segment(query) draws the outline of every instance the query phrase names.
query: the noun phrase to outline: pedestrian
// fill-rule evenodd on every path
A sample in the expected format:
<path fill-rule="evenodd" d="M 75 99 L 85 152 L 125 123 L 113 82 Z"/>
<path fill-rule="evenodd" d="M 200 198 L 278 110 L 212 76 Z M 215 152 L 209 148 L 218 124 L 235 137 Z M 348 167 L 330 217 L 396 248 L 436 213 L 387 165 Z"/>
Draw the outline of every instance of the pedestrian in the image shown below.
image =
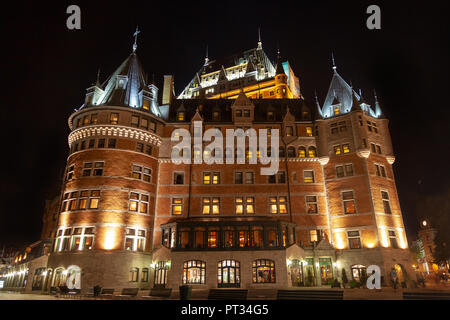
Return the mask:
<path fill-rule="evenodd" d="M 396 270 L 393 268 L 392 267 L 390 274 L 391 281 L 393 285 L 394 290 L 396 290 L 398 281 L 397 274 Z"/>

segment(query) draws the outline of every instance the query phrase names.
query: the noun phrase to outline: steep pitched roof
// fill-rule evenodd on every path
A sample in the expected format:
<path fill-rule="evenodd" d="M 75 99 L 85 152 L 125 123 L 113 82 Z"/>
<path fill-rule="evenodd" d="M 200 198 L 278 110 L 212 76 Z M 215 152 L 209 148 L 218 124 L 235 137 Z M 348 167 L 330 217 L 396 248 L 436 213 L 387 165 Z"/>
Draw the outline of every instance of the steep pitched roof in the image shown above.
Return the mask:
<path fill-rule="evenodd" d="M 137 57 L 137 55 L 133 52 L 114 72 L 102 85 L 104 89 L 104 93 L 100 98 L 97 104 L 101 105 L 104 104 L 124 106 L 135 107 L 140 107 L 142 103 L 139 93 L 144 89 L 148 90 L 146 82 L 146 78 L 140 62 Z"/>

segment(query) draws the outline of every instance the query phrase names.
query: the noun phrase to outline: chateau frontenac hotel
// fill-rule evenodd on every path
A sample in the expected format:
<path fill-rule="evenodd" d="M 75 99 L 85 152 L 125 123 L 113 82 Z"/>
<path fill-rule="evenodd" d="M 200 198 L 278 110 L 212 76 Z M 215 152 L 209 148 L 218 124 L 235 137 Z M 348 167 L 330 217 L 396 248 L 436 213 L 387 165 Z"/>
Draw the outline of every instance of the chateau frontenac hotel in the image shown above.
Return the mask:
<path fill-rule="evenodd" d="M 179 95 L 175 95 L 174 78 L 166 74 L 161 99 L 155 82 L 149 82 L 134 47 L 132 52 L 103 83 L 99 80 L 87 90 L 84 103 L 69 116 L 68 156 L 60 197 L 47 203 L 42 240 L 15 259 L 15 271 L 5 275 L 5 287 L 25 284 L 34 290 L 47 291 L 51 288 L 66 284 L 81 289 L 99 285 L 104 288 L 141 288 L 166 287 L 176 290 L 185 283 L 200 289 L 231 287 L 242 288 L 285 288 L 301 286 L 323 286 L 343 277 L 359 281 L 365 277 L 368 266 L 377 265 L 381 270 L 382 284 L 389 285 L 389 273 L 394 267 L 402 274 L 413 274 L 392 165 L 395 160 L 388 125 L 376 96 L 369 103 L 340 76 L 334 63 L 330 71 L 331 81 L 325 100 L 308 104 L 302 94 L 300 84 L 289 63 L 278 56 L 274 63 L 267 57 L 260 40 L 255 48 L 216 60 L 205 58 L 203 65 Z M 260 169 L 268 165 L 248 162 L 255 152 L 248 149 L 225 150 L 234 156 L 244 154 L 245 164 L 173 163 L 171 156 L 177 135 L 174 130 L 183 128 L 193 133 L 194 121 L 202 122 L 203 130 L 217 128 L 225 136 L 226 129 L 267 129 L 267 137 L 279 129 L 279 149 L 278 172 L 274 175 L 262 175 Z M 32 252 L 40 250 L 42 262 L 31 266 L 26 263 Z M 192 138 L 192 158 L 206 153 L 194 148 Z"/>

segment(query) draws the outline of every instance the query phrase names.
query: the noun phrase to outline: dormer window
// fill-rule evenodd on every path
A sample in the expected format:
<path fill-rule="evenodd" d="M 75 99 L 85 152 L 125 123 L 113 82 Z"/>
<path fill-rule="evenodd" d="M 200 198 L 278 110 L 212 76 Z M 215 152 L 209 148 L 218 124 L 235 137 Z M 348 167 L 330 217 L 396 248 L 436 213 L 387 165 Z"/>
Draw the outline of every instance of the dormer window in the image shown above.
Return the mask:
<path fill-rule="evenodd" d="M 177 114 L 177 121 L 184 121 L 185 117 L 185 115 L 183 111 L 179 111 Z"/>
<path fill-rule="evenodd" d="M 339 115 L 340 113 L 340 108 L 337 106 L 335 106 L 334 109 L 334 115 Z"/>
<path fill-rule="evenodd" d="M 292 126 L 288 126 L 287 128 L 286 126 L 286 136 L 293 136 L 293 128 Z"/>
<path fill-rule="evenodd" d="M 274 118 L 274 112 L 272 111 L 268 111 L 267 114 L 267 120 L 274 120 L 275 116 Z"/>
<path fill-rule="evenodd" d="M 118 86 L 120 90 L 121 89 L 124 87 L 124 81 L 125 80 L 121 79 L 120 78 Z"/>
<path fill-rule="evenodd" d="M 244 118 L 245 117 L 250 117 L 250 110 L 246 109 L 243 111 Z"/>
<path fill-rule="evenodd" d="M 212 116 L 213 120 L 217 121 L 218 120 L 220 119 L 220 115 L 218 111 L 213 111 Z"/>
<path fill-rule="evenodd" d="M 236 114 L 235 112 L 236 117 L 242 117 L 242 110 L 236 110 Z"/>

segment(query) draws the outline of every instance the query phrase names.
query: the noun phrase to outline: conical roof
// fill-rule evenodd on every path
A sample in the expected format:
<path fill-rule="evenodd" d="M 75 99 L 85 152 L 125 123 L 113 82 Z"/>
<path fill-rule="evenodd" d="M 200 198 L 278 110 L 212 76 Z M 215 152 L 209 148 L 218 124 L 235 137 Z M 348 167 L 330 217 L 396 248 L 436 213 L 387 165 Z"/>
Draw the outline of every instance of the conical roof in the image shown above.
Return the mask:
<path fill-rule="evenodd" d="M 352 106 L 353 98 L 352 99 L 353 93 L 359 102 L 360 97 L 342 77 L 337 73 L 336 69 L 334 69 L 333 76 L 324 102 L 322 108 L 322 116 L 326 117 L 330 117 L 334 114 L 332 106 L 336 104 L 336 101 L 341 104 L 341 108 L 342 112 L 350 111 Z"/>
<path fill-rule="evenodd" d="M 111 105 L 126 106 L 138 108 L 142 106 L 142 103 L 140 93 L 143 89 L 147 89 L 146 79 L 140 62 L 137 57 L 136 53 L 133 52 L 114 72 L 102 85 L 104 89 L 104 93 L 99 100 L 97 104 L 102 105 L 106 104 Z"/>

